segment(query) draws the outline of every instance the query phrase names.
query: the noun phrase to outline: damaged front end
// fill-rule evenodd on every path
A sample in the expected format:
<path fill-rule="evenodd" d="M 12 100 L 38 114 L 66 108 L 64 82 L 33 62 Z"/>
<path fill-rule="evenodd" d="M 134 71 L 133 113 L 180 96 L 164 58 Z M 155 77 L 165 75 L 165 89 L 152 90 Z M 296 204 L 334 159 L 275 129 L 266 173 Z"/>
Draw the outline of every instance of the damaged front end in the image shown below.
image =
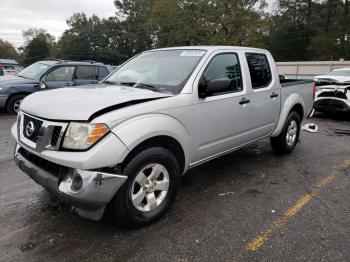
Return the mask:
<path fill-rule="evenodd" d="M 315 84 L 315 93 L 314 110 L 321 112 L 346 113 L 350 112 L 350 82 L 341 82 L 331 79 L 319 79 Z"/>
<path fill-rule="evenodd" d="M 75 208 L 78 214 L 84 217 L 94 220 L 98 220 L 102 218 L 106 206 L 118 190 L 126 181 L 127 177 L 119 174 L 102 172 L 95 170 L 84 170 L 71 168 L 56 164 L 40 157 L 30 152 L 23 147 L 17 144 L 14 155 L 14 159 L 18 167 L 32 178 L 36 182 L 50 192 L 59 197 L 62 201 L 71 205 Z"/>

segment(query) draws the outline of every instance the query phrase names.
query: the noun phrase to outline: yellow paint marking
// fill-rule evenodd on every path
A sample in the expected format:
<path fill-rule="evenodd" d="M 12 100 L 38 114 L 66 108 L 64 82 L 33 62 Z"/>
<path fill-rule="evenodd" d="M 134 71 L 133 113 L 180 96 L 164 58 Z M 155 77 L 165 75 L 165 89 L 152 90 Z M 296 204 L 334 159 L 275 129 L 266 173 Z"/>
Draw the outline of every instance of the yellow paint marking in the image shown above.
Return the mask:
<path fill-rule="evenodd" d="M 257 236 L 250 242 L 246 245 L 246 249 L 252 251 L 256 251 L 260 246 L 264 244 L 273 233 L 275 231 L 282 227 L 286 222 L 289 219 L 299 212 L 301 208 L 311 201 L 320 191 L 334 180 L 339 174 L 339 170 L 333 170 L 333 172 L 328 176 L 321 181 L 314 187 L 312 191 L 306 194 L 298 199 L 294 206 L 285 211 L 282 216 L 275 220 L 265 232 L 263 232 Z M 344 161 L 341 167 L 345 167 L 350 166 L 350 159 Z"/>

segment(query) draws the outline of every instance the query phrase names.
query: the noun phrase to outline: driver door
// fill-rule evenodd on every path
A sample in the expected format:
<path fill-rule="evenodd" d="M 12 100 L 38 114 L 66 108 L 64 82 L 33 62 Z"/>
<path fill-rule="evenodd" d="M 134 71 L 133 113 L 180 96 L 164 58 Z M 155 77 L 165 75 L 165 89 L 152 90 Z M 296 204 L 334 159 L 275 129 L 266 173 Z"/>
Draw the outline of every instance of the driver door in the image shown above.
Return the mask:
<path fill-rule="evenodd" d="M 75 67 L 73 66 L 61 66 L 56 68 L 51 71 L 46 75 L 45 80 L 46 88 L 49 89 L 54 89 L 58 88 L 65 87 L 73 86 L 73 78 Z"/>
<path fill-rule="evenodd" d="M 231 53 L 219 53 L 213 56 L 211 60 L 202 74 L 200 82 L 204 80 L 207 83 L 216 79 L 227 79 L 231 80 L 230 87 L 226 90 L 219 93 L 210 94 L 204 98 L 196 98 L 193 107 L 193 120 L 194 124 L 193 137 L 195 141 L 195 157 L 194 162 L 204 160 L 245 143 L 248 138 L 242 134 L 249 129 L 250 109 L 249 98 L 249 94 L 243 84 L 244 82 L 242 76 L 240 63 L 238 58 L 238 54 L 229 52 Z"/>

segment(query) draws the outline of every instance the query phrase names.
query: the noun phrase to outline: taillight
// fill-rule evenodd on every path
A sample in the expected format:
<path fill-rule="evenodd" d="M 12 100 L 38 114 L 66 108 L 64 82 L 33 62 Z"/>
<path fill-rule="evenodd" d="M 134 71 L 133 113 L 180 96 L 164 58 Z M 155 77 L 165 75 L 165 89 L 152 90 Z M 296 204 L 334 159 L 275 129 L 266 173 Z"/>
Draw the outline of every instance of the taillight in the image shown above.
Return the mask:
<path fill-rule="evenodd" d="M 314 99 L 315 101 L 316 93 L 318 90 L 317 84 L 315 81 L 313 84 L 313 91 L 312 89 L 313 95 L 313 101 Z"/>

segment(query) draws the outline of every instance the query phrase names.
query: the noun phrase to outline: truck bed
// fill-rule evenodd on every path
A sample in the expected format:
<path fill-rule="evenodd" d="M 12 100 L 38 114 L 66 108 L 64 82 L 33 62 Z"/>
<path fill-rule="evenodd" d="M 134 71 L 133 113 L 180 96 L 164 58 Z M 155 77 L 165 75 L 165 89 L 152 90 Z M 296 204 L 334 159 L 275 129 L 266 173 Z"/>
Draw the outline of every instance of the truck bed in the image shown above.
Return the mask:
<path fill-rule="evenodd" d="M 307 79 L 281 79 L 280 82 L 282 87 L 290 86 L 295 85 L 308 84 L 313 82 L 313 80 Z"/>

